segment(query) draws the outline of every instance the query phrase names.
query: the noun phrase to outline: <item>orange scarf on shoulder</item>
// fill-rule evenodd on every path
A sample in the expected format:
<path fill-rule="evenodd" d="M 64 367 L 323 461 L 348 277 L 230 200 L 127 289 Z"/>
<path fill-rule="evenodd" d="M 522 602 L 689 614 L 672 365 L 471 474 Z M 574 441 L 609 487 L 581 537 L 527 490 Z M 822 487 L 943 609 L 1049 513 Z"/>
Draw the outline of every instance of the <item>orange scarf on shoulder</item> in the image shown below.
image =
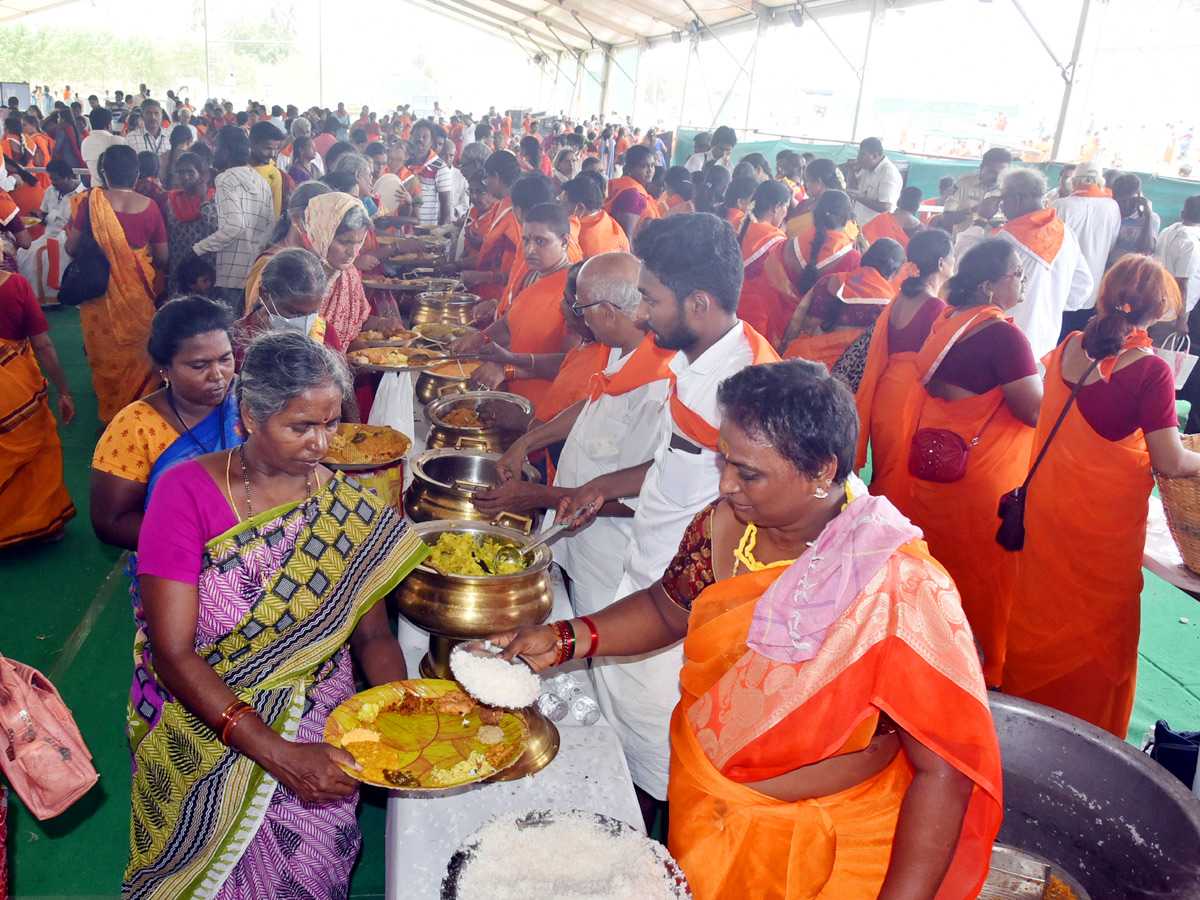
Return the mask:
<path fill-rule="evenodd" d="M 602 370 L 592 376 L 588 386 L 588 398 L 593 402 L 603 395 L 618 396 L 655 381 L 672 378 L 669 362 L 677 352 L 658 347 L 652 335 L 648 334 L 631 354 L 629 358 L 615 374 L 608 375 Z"/>
<path fill-rule="evenodd" d="M 1113 192 L 1108 188 L 1093 184 L 1089 184 L 1080 187 L 1073 190 L 1070 196 L 1074 196 L 1098 198 L 1113 198 Z"/>
<path fill-rule="evenodd" d="M 682 433 L 694 443 L 717 453 L 719 429 L 711 424 L 700 414 L 687 407 L 678 395 L 673 378 L 670 405 L 673 420 Z M 753 353 L 752 365 L 781 361 L 779 355 L 767 340 L 750 326 L 743 322 L 742 327 Z"/>
<path fill-rule="evenodd" d="M 995 233 L 1006 232 L 1034 255 L 1041 259 L 1049 266 L 1053 263 L 1061 249 L 1064 240 L 1065 226 L 1054 208 L 1045 208 L 1022 216 L 998 228 Z"/>

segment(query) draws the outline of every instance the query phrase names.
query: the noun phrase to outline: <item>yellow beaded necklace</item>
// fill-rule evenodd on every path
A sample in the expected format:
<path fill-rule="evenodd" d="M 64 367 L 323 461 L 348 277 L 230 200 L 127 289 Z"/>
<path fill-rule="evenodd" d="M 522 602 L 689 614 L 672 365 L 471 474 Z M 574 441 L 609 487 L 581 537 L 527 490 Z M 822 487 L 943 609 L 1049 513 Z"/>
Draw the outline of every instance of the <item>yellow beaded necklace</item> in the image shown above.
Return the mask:
<path fill-rule="evenodd" d="M 782 560 L 769 563 L 759 562 L 752 554 L 757 541 L 757 525 L 752 522 L 747 525 L 739 544 L 734 553 L 735 558 L 732 573 L 737 576 L 739 564 L 744 564 L 749 572 L 754 572 L 773 568 L 790 566 L 796 559 Z M 845 487 L 846 501 L 840 509 L 844 510 L 854 497 L 848 482 Z M 808 542 L 808 546 L 812 546 L 812 542 Z"/>

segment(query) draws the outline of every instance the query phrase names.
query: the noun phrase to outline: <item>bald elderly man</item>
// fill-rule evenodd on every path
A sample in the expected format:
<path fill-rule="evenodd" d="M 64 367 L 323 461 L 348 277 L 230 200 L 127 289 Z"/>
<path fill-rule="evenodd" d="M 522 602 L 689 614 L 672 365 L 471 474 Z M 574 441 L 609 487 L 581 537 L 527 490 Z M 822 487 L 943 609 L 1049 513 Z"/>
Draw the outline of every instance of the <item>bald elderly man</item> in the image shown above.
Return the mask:
<path fill-rule="evenodd" d="M 592 380 L 589 396 L 518 439 L 499 462 L 500 487 L 476 495 L 476 504 L 484 513 L 533 507 L 550 510 L 549 521 L 562 498 L 576 488 L 600 476 L 650 462 L 662 438 L 662 407 L 668 397 L 670 372 L 667 364 L 676 352 L 658 347 L 636 319 L 641 300 L 638 286 L 640 263 L 630 253 L 612 252 L 589 258 L 578 276 L 575 305 L 598 342 L 611 348 L 607 366 Z M 558 541 L 554 556 L 572 578 L 572 601 L 576 615 L 587 615 L 613 602 L 623 572 L 613 561 L 622 558 L 632 536 L 634 498 L 607 505 L 593 524 Z M 515 475 L 529 455 L 564 440 L 553 487 L 519 481 Z"/>

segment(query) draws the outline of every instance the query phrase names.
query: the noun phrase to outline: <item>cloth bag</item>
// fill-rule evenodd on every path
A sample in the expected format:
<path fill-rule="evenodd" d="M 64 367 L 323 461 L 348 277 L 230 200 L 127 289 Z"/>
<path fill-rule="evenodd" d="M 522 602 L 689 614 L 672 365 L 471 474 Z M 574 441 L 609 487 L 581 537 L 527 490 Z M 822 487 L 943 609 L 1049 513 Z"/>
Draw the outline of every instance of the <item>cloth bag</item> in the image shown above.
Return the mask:
<path fill-rule="evenodd" d="M 1173 332 L 1165 338 L 1162 347 L 1155 346 L 1152 348 L 1155 355 L 1165 360 L 1172 368 L 1176 391 L 1181 390 L 1186 382 L 1197 362 L 1197 356 L 1190 354 L 1190 336 Z"/>
<path fill-rule="evenodd" d="M 40 821 L 54 817 L 68 808 L 94 785 L 99 777 L 91 762 L 92 757 L 69 710 L 56 689 L 40 672 L 27 665 L 0 656 L 0 769 L 27 807 Z"/>

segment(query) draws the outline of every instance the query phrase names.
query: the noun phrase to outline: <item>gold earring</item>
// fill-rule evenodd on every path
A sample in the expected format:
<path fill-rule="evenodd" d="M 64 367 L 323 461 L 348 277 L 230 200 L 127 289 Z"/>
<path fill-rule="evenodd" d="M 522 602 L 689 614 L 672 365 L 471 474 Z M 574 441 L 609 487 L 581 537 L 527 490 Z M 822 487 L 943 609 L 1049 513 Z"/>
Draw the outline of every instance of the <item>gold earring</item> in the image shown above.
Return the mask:
<path fill-rule="evenodd" d="M 989 290 L 988 292 L 987 290 L 987 299 L 990 304 L 993 300 L 993 291 Z"/>

